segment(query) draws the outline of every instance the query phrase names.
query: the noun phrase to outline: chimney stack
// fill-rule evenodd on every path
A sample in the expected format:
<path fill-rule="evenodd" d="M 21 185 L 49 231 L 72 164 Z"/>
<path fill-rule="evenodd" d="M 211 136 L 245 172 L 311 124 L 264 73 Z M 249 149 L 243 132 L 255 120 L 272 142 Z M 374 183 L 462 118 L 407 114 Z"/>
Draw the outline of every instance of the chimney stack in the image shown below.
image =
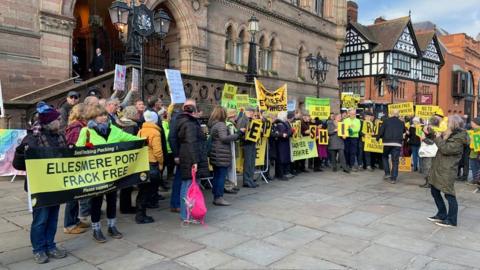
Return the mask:
<path fill-rule="evenodd" d="M 374 22 L 374 24 L 377 24 L 387 21 L 383 16 L 379 16 L 381 17 L 377 17 Z"/>
<path fill-rule="evenodd" d="M 358 4 L 353 1 L 348 1 L 347 4 L 347 13 L 348 23 L 352 22 L 353 23 L 357 23 L 358 15 Z"/>

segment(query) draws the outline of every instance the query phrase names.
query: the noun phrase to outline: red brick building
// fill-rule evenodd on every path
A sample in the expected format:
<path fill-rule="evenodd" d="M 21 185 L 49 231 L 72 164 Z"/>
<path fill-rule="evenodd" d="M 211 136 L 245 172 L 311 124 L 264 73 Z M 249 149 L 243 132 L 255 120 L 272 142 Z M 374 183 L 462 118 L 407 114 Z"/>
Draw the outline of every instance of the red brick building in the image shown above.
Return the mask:
<path fill-rule="evenodd" d="M 345 47 L 339 57 L 339 84 L 341 92 L 352 92 L 361 96 L 361 104 L 375 104 L 377 110 L 383 110 L 388 103 L 412 102 L 416 104 L 435 105 L 439 104 L 439 74 L 444 61 L 440 44 L 435 31 L 415 31 L 409 16 L 391 20 L 386 20 L 382 18 L 377 18 L 374 24 L 366 26 L 360 24 L 355 21 L 357 11 L 353 2 L 349 2 L 348 9 L 350 13 L 348 17 L 350 21 L 347 26 Z M 398 79 L 398 88 L 392 95 L 385 81 L 386 76 L 393 76 Z"/>

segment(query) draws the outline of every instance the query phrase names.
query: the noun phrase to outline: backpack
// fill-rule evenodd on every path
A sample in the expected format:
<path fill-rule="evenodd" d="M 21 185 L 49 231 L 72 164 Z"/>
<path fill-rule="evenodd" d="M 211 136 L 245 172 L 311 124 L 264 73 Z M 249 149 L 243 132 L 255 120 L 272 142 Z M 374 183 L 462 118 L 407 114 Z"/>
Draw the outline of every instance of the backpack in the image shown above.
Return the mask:
<path fill-rule="evenodd" d="M 192 182 L 190 186 L 187 191 L 185 201 L 187 208 L 187 220 L 193 219 L 199 221 L 204 225 L 204 220 L 207 212 L 207 208 L 205 204 L 203 193 L 201 189 L 196 181 L 196 173 L 192 170 Z"/>

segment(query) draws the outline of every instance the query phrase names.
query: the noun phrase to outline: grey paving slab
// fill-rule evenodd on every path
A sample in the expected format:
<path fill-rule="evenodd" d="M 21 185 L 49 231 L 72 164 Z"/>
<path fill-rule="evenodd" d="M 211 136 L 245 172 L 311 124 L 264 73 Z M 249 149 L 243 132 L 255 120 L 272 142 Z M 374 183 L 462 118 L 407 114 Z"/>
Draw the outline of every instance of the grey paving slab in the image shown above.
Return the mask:
<path fill-rule="evenodd" d="M 353 224 L 355 225 L 366 226 L 383 217 L 385 216 L 369 212 L 361 211 L 354 211 L 347 214 L 336 219 L 336 220 L 347 223 Z"/>
<path fill-rule="evenodd" d="M 357 268 L 362 269 L 377 269 L 381 270 L 386 269 L 401 269 L 408 265 L 411 260 L 415 257 L 415 254 L 408 252 L 380 245 L 373 244 L 354 256 L 354 258 L 358 265 Z"/>
<path fill-rule="evenodd" d="M 144 249 L 135 249 L 129 253 L 117 258 L 98 265 L 98 268 L 105 270 L 117 270 L 120 268 L 132 270 L 143 269 L 143 268 L 159 262 L 165 259 L 163 256 L 156 254 Z"/>
<path fill-rule="evenodd" d="M 214 268 L 220 265 L 222 265 L 235 259 L 235 258 L 220 251 L 212 249 L 206 248 L 179 258 L 175 260 L 190 266 L 201 270 Z"/>
<path fill-rule="evenodd" d="M 238 234 L 226 231 L 219 231 L 209 234 L 194 239 L 194 241 L 209 247 L 221 250 L 230 248 L 238 245 L 251 239 L 251 238 Z"/>
<path fill-rule="evenodd" d="M 302 255 L 298 254 L 292 254 L 275 263 L 270 267 L 273 269 L 283 269 L 314 270 L 318 270 L 327 269 L 331 270 L 338 269 L 347 269 L 343 266 L 339 265 L 320 259 Z"/>
<path fill-rule="evenodd" d="M 456 264 L 452 264 L 435 260 L 433 261 L 432 261 L 423 269 L 426 270 L 440 270 L 438 269 L 445 270 L 465 270 L 472 269 L 472 268 Z"/>
<path fill-rule="evenodd" d="M 378 239 L 374 240 L 376 243 L 393 248 L 400 249 L 406 251 L 424 255 L 428 254 L 432 250 L 436 247 L 436 244 L 416 238 L 412 238 L 395 234 L 385 234 Z"/>
<path fill-rule="evenodd" d="M 230 255 L 255 263 L 259 265 L 266 266 L 275 262 L 281 259 L 291 253 L 292 251 L 272 245 L 268 243 L 258 240 L 252 240 L 247 242 L 226 251 Z"/>
<path fill-rule="evenodd" d="M 190 270 L 194 268 L 192 268 L 187 266 L 176 262 L 174 261 L 160 261 L 162 262 L 155 263 L 148 266 L 142 268 L 142 270 Z"/>
<path fill-rule="evenodd" d="M 0 247 L 0 252 L 16 249 L 32 245 L 30 243 L 30 241 L 29 234 L 23 230 L 17 229 L 18 230 L 8 232 L 0 233 L 1 244 Z"/>
<path fill-rule="evenodd" d="M 427 265 L 434 260 L 434 259 L 428 256 L 422 255 L 416 255 L 415 257 L 411 259 L 409 263 L 404 269 L 413 270 L 421 270 L 425 268 L 426 266 Z"/>
<path fill-rule="evenodd" d="M 359 226 L 341 222 L 336 222 L 334 223 L 323 227 L 323 230 L 329 232 L 344 235 L 362 239 L 369 239 L 373 238 L 381 233 L 381 232 L 370 229 L 366 227 Z"/>
<path fill-rule="evenodd" d="M 234 260 L 222 265 L 215 267 L 216 270 L 257 270 L 270 269 L 267 267 L 258 265 L 251 262 L 240 259 L 234 259 Z"/>
<path fill-rule="evenodd" d="M 81 261 L 73 264 L 64 266 L 59 268 L 55 268 L 58 270 L 94 270 L 99 269 L 93 265 L 86 262 Z"/>
<path fill-rule="evenodd" d="M 8 222 L 5 220 L 0 219 L 0 234 L 2 233 L 9 232 L 21 229 L 22 228 L 10 222 Z"/>
<path fill-rule="evenodd" d="M 312 241 L 317 239 L 326 234 L 326 232 L 321 231 L 301 226 L 296 226 L 288 229 L 284 231 L 279 232 L 264 239 L 267 242 L 273 244 L 277 246 L 282 247 L 289 249 L 296 249 Z"/>
<path fill-rule="evenodd" d="M 165 256 L 169 258 L 176 258 L 199 250 L 204 248 L 204 245 L 196 243 L 173 234 L 161 233 L 154 236 L 152 240 L 141 245 L 144 248 L 152 252 Z"/>
<path fill-rule="evenodd" d="M 19 249 L 8 250 L 4 252 L 0 253 L 0 264 L 2 264 L 6 265 L 25 260 L 32 258 L 32 249 L 29 245 L 28 247 L 19 248 Z"/>
<path fill-rule="evenodd" d="M 476 251 L 480 251 L 480 234 L 476 232 L 472 232 L 466 230 L 460 226 L 461 227 L 455 228 L 443 228 L 436 231 L 431 237 L 431 241 L 442 244 L 447 245 L 453 246 L 465 249 L 468 249 Z M 480 223 L 476 225 L 480 228 Z"/>
<path fill-rule="evenodd" d="M 117 258 L 126 255 L 138 248 L 135 245 L 124 240 L 111 240 L 103 244 L 96 244 L 92 238 L 89 244 L 71 251 L 73 255 L 91 264 L 96 265 L 106 262 L 111 261 Z"/>
<path fill-rule="evenodd" d="M 171 233 L 186 239 L 192 239 L 196 238 L 216 232 L 220 230 L 217 224 L 206 225 L 206 226 L 198 224 L 193 224 L 183 227 L 181 226 L 173 230 L 170 230 L 169 233 Z"/>
<path fill-rule="evenodd" d="M 290 227 L 295 226 L 291 223 L 285 222 L 270 218 L 262 217 L 258 215 L 248 214 L 243 214 L 236 216 L 229 220 L 221 222 L 217 225 L 224 229 L 235 233 L 239 233 L 251 237 L 259 238 L 263 238 L 273 234 L 277 232 L 282 231 Z"/>
<path fill-rule="evenodd" d="M 8 265 L 7 267 L 12 270 L 24 270 L 26 269 L 39 270 L 54 269 L 59 268 L 65 266 L 71 265 L 79 261 L 77 257 L 71 256 L 67 256 L 66 258 L 60 259 L 50 259 L 48 263 L 44 264 L 38 264 L 33 261 L 33 259 L 31 259 L 23 261 Z"/>
<path fill-rule="evenodd" d="M 433 257 L 439 260 L 450 263 L 450 264 L 466 266 L 474 268 L 474 267 L 478 267 L 479 264 L 478 261 L 480 257 L 480 252 L 476 251 L 472 251 L 470 250 L 447 246 L 440 246 L 429 254 L 429 256 Z"/>

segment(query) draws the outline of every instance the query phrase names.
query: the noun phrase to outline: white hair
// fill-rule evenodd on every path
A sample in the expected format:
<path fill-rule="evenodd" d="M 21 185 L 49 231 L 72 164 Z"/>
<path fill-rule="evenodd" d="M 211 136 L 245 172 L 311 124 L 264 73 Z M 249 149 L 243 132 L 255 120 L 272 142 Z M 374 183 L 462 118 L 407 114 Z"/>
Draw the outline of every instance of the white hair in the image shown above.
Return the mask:
<path fill-rule="evenodd" d="M 287 115 L 288 115 L 286 111 L 282 111 L 278 113 L 277 118 L 278 119 L 283 121 L 287 121 Z"/>

